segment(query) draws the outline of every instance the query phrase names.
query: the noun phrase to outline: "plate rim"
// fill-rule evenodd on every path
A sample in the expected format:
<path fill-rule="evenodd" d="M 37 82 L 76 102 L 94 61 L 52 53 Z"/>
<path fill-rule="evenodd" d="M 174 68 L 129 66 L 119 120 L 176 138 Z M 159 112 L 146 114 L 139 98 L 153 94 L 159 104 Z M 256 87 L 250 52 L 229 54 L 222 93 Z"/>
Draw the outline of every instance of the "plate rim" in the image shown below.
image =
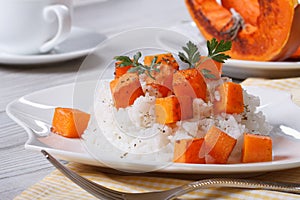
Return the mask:
<path fill-rule="evenodd" d="M 284 62 L 280 61 L 279 62 L 265 61 L 252 61 L 244 60 L 232 59 L 228 59 L 224 64 L 224 66 L 227 66 L 241 68 L 241 64 L 243 65 L 242 68 L 247 68 L 251 69 L 253 68 L 257 69 L 257 67 L 255 68 L 254 66 L 260 66 L 260 70 L 264 69 L 265 70 L 289 70 L 300 69 L 300 61 L 288 61 Z"/>

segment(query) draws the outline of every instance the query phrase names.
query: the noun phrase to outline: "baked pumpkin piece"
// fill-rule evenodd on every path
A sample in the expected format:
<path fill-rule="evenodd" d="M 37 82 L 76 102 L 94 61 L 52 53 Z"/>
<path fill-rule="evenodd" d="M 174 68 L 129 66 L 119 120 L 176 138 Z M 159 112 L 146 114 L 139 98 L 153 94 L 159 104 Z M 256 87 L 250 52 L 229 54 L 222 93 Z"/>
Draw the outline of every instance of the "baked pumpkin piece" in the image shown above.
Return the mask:
<path fill-rule="evenodd" d="M 185 69 L 176 71 L 173 76 L 173 87 L 174 93 L 177 97 L 182 96 L 188 96 L 194 98 L 200 98 L 206 101 L 207 91 L 207 86 L 204 78 L 197 68 L 190 68 L 189 69 Z"/>
<path fill-rule="evenodd" d="M 243 90 L 240 84 L 232 82 L 226 82 L 221 85 L 217 87 L 216 92 L 213 108 L 215 114 L 225 113 L 232 114 L 236 113 L 239 114 L 243 112 L 244 110 Z"/>
<path fill-rule="evenodd" d="M 161 97 L 165 97 L 169 95 L 173 94 L 173 89 L 172 85 L 173 79 L 173 75 L 175 71 L 175 69 L 170 65 L 161 64 L 156 68 L 159 69 L 159 72 L 155 71 L 152 72 L 152 77 L 148 76 L 145 77 L 145 79 L 146 85 L 150 86 L 157 91 L 158 95 L 156 95 L 154 96 Z"/>
<path fill-rule="evenodd" d="M 256 24 L 257 26 L 257 19 L 260 13 L 260 10 L 258 0 L 221 0 L 221 2 L 222 6 L 229 10 L 232 8 L 242 16 L 242 17 L 245 22 L 255 26 Z"/>
<path fill-rule="evenodd" d="M 115 64 L 115 73 L 114 71 L 115 79 L 116 79 L 120 77 L 126 73 L 127 73 L 127 72 L 131 67 L 132 69 L 132 65 L 122 66 L 121 65 L 121 61 L 117 61 Z"/>
<path fill-rule="evenodd" d="M 226 133 L 217 127 L 216 126 L 212 126 L 205 135 L 204 140 L 205 158 L 205 162 L 208 164 L 223 164 L 227 163 L 227 161 L 233 149 L 236 144 L 237 140 Z"/>
<path fill-rule="evenodd" d="M 203 158 L 200 153 L 204 140 L 204 138 L 193 138 L 191 139 L 185 139 L 177 140 L 174 145 L 174 151 L 173 162 L 182 163 L 188 163 L 205 164 L 205 158 L 203 154 Z"/>
<path fill-rule="evenodd" d="M 170 96 L 162 98 L 156 98 L 155 104 L 155 108 L 156 122 L 162 124 L 170 124 L 178 121 L 182 119 L 181 118 L 180 104 L 177 97 L 173 95 L 171 96 Z"/>
<path fill-rule="evenodd" d="M 222 74 L 223 63 L 216 61 L 210 58 L 204 57 L 206 56 L 201 56 L 201 60 L 203 61 L 200 61 L 196 68 L 203 74 L 203 70 L 205 70 L 211 74 L 213 78 L 212 79 L 209 75 L 207 78 L 204 74 L 205 81 L 208 82 L 213 80 L 220 79 Z"/>
<path fill-rule="evenodd" d="M 261 162 L 272 161 L 272 139 L 268 136 L 258 135 L 246 133 L 244 135 L 244 141 L 242 151 L 242 162 L 244 163 L 257 162 Z"/>
<path fill-rule="evenodd" d="M 52 123 L 51 131 L 60 135 L 70 138 L 80 138 L 80 137 L 86 129 L 88 125 L 88 123 L 90 119 L 90 114 L 84 112 L 77 109 L 57 107 L 54 112 Z"/>
<path fill-rule="evenodd" d="M 248 5 L 249 1 L 244 3 L 236 1 L 230 6 L 228 5 L 225 7 L 217 3 L 217 0 L 185 0 L 189 12 L 204 37 L 208 40 L 215 38 L 218 40 L 232 40 L 232 49 L 228 52 L 231 57 L 235 59 L 268 61 L 273 60 L 284 60 L 292 55 L 300 45 L 299 34 L 300 36 L 300 5 L 295 6 L 294 0 L 269 0 L 271 1 L 257 0 L 259 9 L 255 11 L 255 5 L 250 6 L 253 10 L 253 20 L 250 16 L 245 17 L 244 24 L 241 22 L 243 17 L 238 18 L 228 9 L 226 7 L 231 7 L 236 10 L 246 4 Z M 247 15 L 245 11 L 243 15 Z"/>
<path fill-rule="evenodd" d="M 292 59 L 300 59 L 300 47 L 289 57 Z M 300 39 L 300 38 L 299 37 L 299 39 Z"/>
<path fill-rule="evenodd" d="M 150 66 L 155 56 L 156 58 L 157 56 L 157 59 L 155 63 L 160 64 L 172 66 L 175 70 L 178 70 L 179 68 L 179 66 L 176 60 L 171 53 L 162 53 L 164 54 L 151 55 L 145 56 L 144 60 L 144 64 L 148 66 Z"/>
<path fill-rule="evenodd" d="M 260 11 L 258 0 L 238 0 L 240 1 L 232 0 L 222 0 L 221 2 L 223 6 L 224 7 L 228 9 L 228 10 L 233 8 L 233 9 L 241 15 L 243 19 L 246 23 L 250 23 L 252 25 L 257 25 L 257 19 L 259 15 Z M 288 58 L 293 59 L 299 59 L 300 57 L 300 47 L 298 47 L 298 49 Z M 294 6 L 297 6 L 298 2 L 296 1 L 294 1 Z M 243 6 L 246 5 L 248 6 Z"/>
<path fill-rule="evenodd" d="M 125 74 L 120 77 L 121 78 L 113 79 L 110 83 L 110 87 L 114 104 L 117 109 L 121 108 L 125 108 L 128 106 L 132 105 L 137 98 L 141 96 L 144 96 L 144 93 L 142 89 L 141 83 L 140 83 L 138 75 L 135 73 L 125 73 Z"/>

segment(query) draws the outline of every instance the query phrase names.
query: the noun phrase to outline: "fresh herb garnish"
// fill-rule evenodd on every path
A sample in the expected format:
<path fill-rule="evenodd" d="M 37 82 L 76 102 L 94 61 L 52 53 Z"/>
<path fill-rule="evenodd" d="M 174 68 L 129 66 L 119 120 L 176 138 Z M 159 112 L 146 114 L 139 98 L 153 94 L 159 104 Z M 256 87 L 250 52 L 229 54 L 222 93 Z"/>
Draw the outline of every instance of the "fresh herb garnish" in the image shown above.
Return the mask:
<path fill-rule="evenodd" d="M 127 56 L 115 56 L 114 59 L 118 61 L 120 61 L 120 63 L 118 67 L 131 66 L 135 66 L 139 64 L 139 60 L 142 54 L 140 53 L 142 52 L 138 52 L 133 56 L 133 60 L 131 59 Z"/>
<path fill-rule="evenodd" d="M 226 41 L 222 40 L 219 42 L 215 39 L 217 38 L 213 38 L 211 41 L 207 41 L 208 55 L 207 57 L 212 59 L 218 62 L 224 63 L 225 62 L 224 60 L 231 58 L 230 56 L 223 53 L 221 53 L 227 51 L 231 49 L 232 45 L 231 41 Z"/>
<path fill-rule="evenodd" d="M 212 71 L 204 68 L 200 70 L 202 71 L 201 72 L 205 78 L 210 79 L 216 79 L 216 76 L 210 72 Z"/>
<path fill-rule="evenodd" d="M 200 54 L 198 50 L 198 47 L 190 41 L 189 40 L 186 47 L 182 47 L 182 48 L 185 52 L 188 55 L 186 56 L 183 52 L 179 52 L 178 57 L 184 62 L 189 64 L 189 68 L 195 68 L 196 62 L 197 64 L 200 59 Z"/>
<path fill-rule="evenodd" d="M 119 67 L 128 66 L 133 66 L 127 71 L 130 72 L 136 72 L 140 75 L 141 74 L 145 74 L 152 78 L 153 79 L 155 79 L 153 75 L 152 74 L 154 71 L 159 72 L 159 69 L 156 67 L 160 64 L 156 63 L 157 59 L 157 56 L 154 57 L 150 65 L 150 66 L 143 65 L 143 64 L 139 62 L 139 58 L 140 59 L 142 55 L 141 52 L 137 52 L 133 57 L 133 60 L 131 59 L 127 56 L 118 56 L 114 57 L 114 59 L 121 62 L 119 65 Z"/>
<path fill-rule="evenodd" d="M 195 68 L 208 59 L 212 59 L 218 62 L 224 63 L 224 61 L 232 57 L 223 53 L 224 52 L 230 50 L 232 45 L 231 41 L 227 41 L 221 40 L 219 43 L 214 37 L 211 41 L 207 41 L 208 54 L 207 57 L 206 57 L 201 60 L 200 61 L 201 56 L 198 50 L 198 47 L 190 41 L 186 44 L 186 47 L 181 48 L 185 51 L 183 52 L 179 52 L 178 55 L 181 60 L 189 65 L 188 68 Z M 214 79 L 216 78 L 213 74 L 212 75 L 210 70 L 206 69 L 202 69 L 201 71 L 204 76 L 209 79 Z"/>

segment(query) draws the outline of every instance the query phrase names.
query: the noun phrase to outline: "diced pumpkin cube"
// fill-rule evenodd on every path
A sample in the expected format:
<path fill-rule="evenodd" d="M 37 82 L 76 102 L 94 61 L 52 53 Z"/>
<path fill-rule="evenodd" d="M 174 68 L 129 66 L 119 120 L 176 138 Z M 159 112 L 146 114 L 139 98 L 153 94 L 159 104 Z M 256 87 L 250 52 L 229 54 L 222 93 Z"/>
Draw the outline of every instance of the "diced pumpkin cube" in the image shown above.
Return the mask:
<path fill-rule="evenodd" d="M 154 83 L 149 83 L 151 84 L 146 84 L 155 90 L 151 93 L 150 91 L 150 95 L 152 96 L 161 97 L 166 97 L 172 95 L 173 93 L 171 89 L 163 85 Z"/>
<path fill-rule="evenodd" d="M 170 96 L 162 98 L 156 98 L 155 107 L 156 122 L 160 123 L 161 124 L 168 124 L 176 122 L 180 120 L 181 120 L 181 114 L 179 102 L 177 98 L 173 95 L 171 96 Z"/>
<path fill-rule="evenodd" d="M 156 63 L 161 63 L 159 64 L 165 65 L 172 66 L 174 70 L 175 69 L 178 70 L 179 68 L 179 66 L 176 60 L 171 53 L 165 53 L 163 54 L 151 55 L 145 56 L 144 60 L 144 64 L 148 66 L 150 66 L 155 56 L 157 57 Z"/>
<path fill-rule="evenodd" d="M 184 120 L 189 119 L 193 117 L 193 101 L 192 97 L 188 96 L 178 96 L 177 98 L 179 102 L 181 118 L 181 120 Z"/>
<path fill-rule="evenodd" d="M 151 75 L 155 78 L 149 77 L 151 76 L 146 76 L 145 81 L 148 86 L 153 86 L 154 89 L 157 89 L 157 92 L 159 92 L 161 96 L 161 97 L 165 97 L 173 93 L 172 83 L 173 81 L 173 76 L 175 69 L 174 70 L 171 66 L 165 65 L 160 65 L 159 67 L 158 65 L 159 72 L 153 71 Z"/>
<path fill-rule="evenodd" d="M 122 61 L 119 61 L 115 63 L 115 73 L 114 71 L 115 79 L 116 79 L 120 77 L 126 73 L 127 73 L 128 70 L 132 67 L 131 65 L 127 66 L 120 66 L 121 62 Z"/>
<path fill-rule="evenodd" d="M 218 62 L 213 60 L 213 59 L 205 57 L 206 56 L 201 56 L 201 58 L 200 62 L 201 62 L 197 67 L 197 68 L 201 73 L 203 70 L 207 70 L 206 71 L 209 75 L 213 75 L 214 77 L 215 78 L 210 78 L 210 76 L 204 76 L 204 77 L 206 80 L 207 81 L 215 80 L 221 78 L 222 70 L 223 63 Z M 204 58 L 206 60 L 203 62 Z"/>
<path fill-rule="evenodd" d="M 205 135 L 204 140 L 205 155 L 206 163 L 213 164 L 223 164 L 227 163 L 227 161 L 237 141 L 237 140 L 221 130 L 215 126 L 212 126 Z"/>
<path fill-rule="evenodd" d="M 240 84 L 232 82 L 225 82 L 217 88 L 215 96 L 214 107 L 214 113 L 217 114 L 224 112 L 230 114 L 236 113 L 238 114 L 243 112 L 244 110 L 243 90 Z"/>
<path fill-rule="evenodd" d="M 120 78 L 112 80 L 110 83 L 110 87 L 114 104 L 116 108 L 125 108 L 133 104 L 136 99 L 141 96 L 144 95 L 141 84 L 139 80 L 139 76 L 137 74 L 133 73 L 127 73 L 123 75 Z"/>
<path fill-rule="evenodd" d="M 205 163 L 205 159 L 204 154 L 202 157 L 200 153 L 200 152 L 204 139 L 202 138 L 195 138 L 191 139 L 185 139 L 177 140 L 175 143 L 174 147 L 174 151 L 173 162 L 182 163 L 190 163 L 203 164 Z"/>
<path fill-rule="evenodd" d="M 272 140 L 269 136 L 265 136 L 252 134 L 248 133 L 244 134 L 244 141 L 242 151 L 242 161 L 243 163 L 260 162 L 272 161 Z"/>
<path fill-rule="evenodd" d="M 65 137 L 72 138 L 79 138 L 86 129 L 90 118 L 90 114 L 84 112 L 77 109 L 56 107 L 54 112 L 51 131 Z"/>
<path fill-rule="evenodd" d="M 193 98 L 200 98 L 206 101 L 207 91 L 207 86 L 205 81 L 202 75 L 197 69 L 193 68 L 189 69 L 179 70 L 173 75 L 173 90 L 175 95 L 178 96 L 189 96 Z"/>

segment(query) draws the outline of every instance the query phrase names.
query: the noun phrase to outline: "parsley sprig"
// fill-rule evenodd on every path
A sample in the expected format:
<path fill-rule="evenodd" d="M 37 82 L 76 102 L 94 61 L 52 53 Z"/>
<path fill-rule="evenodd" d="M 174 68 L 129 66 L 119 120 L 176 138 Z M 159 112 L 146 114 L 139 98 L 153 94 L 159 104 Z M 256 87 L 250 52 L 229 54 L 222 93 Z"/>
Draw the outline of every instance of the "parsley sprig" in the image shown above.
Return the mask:
<path fill-rule="evenodd" d="M 185 51 L 183 52 L 179 52 L 178 55 L 181 60 L 189 65 L 188 68 L 195 68 L 199 65 L 204 62 L 208 59 L 212 59 L 218 62 L 224 63 L 227 59 L 231 58 L 230 56 L 223 53 L 224 52 L 230 50 L 232 45 L 231 41 L 227 41 L 221 40 L 219 43 L 214 37 L 211 41 L 207 41 L 208 55 L 204 59 L 200 60 L 200 54 L 196 45 L 190 41 L 186 44 L 186 47 L 181 48 Z M 210 74 L 210 70 L 204 69 L 202 71 L 203 75 L 207 78 L 212 78 L 213 76 L 214 75 Z"/>
<path fill-rule="evenodd" d="M 195 65 L 200 59 L 200 54 L 198 50 L 198 47 L 190 41 L 189 40 L 186 47 L 182 47 L 185 53 L 181 52 L 178 53 L 179 58 L 184 62 L 189 64 L 189 68 L 193 68 L 197 67 Z"/>
<path fill-rule="evenodd" d="M 207 40 L 208 55 L 207 57 L 212 59 L 218 62 L 224 63 L 227 59 L 231 58 L 230 56 L 223 53 L 222 52 L 228 51 L 230 50 L 232 46 L 232 42 L 230 41 L 226 41 L 222 40 L 219 42 L 215 39 L 217 38 L 213 38 L 211 41 Z"/>
<path fill-rule="evenodd" d="M 145 74 L 152 78 L 153 79 L 155 79 L 153 75 L 152 74 L 154 71 L 159 72 L 159 69 L 156 67 L 160 64 L 156 63 L 157 59 L 157 56 L 154 57 L 150 65 L 151 66 L 143 65 L 143 64 L 139 62 L 139 60 L 142 56 L 141 52 L 137 52 L 133 57 L 133 59 L 131 59 L 127 56 L 115 56 L 114 59 L 121 62 L 119 65 L 119 67 L 129 66 L 133 66 L 127 71 L 130 72 L 136 72 L 140 75 L 141 74 Z"/>

